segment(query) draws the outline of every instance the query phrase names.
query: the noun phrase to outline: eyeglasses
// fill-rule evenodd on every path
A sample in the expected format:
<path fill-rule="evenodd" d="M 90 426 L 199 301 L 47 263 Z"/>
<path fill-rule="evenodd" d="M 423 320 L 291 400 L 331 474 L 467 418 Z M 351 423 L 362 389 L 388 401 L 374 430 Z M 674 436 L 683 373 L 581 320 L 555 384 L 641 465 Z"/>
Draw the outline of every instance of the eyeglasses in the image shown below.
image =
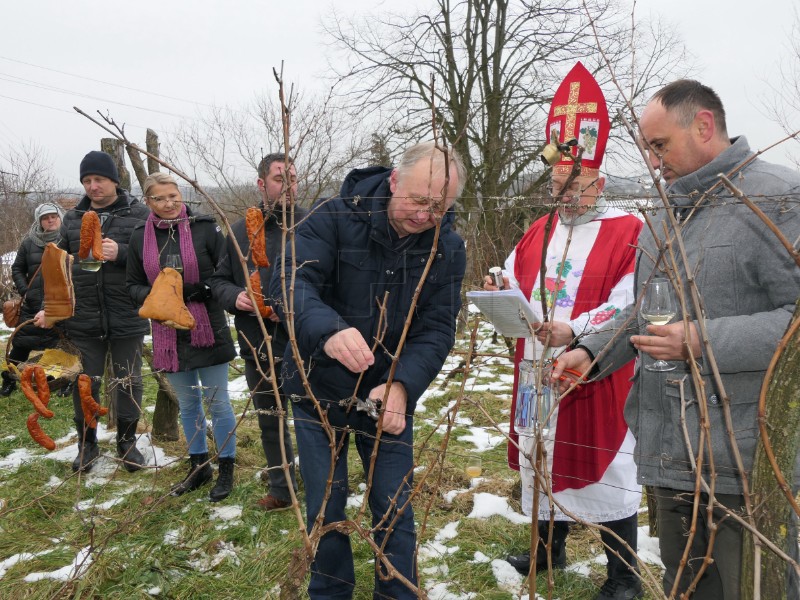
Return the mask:
<path fill-rule="evenodd" d="M 175 193 L 163 196 L 148 196 L 147 198 L 152 202 L 161 205 L 165 205 L 169 203 L 178 204 L 182 203 L 182 198 L 180 194 Z"/>

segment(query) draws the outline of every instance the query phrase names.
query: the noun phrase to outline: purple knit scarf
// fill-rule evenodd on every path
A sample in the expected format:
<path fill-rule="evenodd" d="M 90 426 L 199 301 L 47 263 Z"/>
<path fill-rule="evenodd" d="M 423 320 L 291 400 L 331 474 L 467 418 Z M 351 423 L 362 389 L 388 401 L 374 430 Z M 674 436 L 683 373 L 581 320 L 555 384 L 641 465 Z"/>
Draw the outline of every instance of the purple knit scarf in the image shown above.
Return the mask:
<path fill-rule="evenodd" d="M 148 217 L 144 235 L 143 261 L 148 280 L 151 286 L 161 270 L 158 247 L 155 234 L 155 228 L 166 229 L 177 223 L 180 253 L 183 266 L 183 276 L 186 283 L 192 284 L 199 283 L 200 277 L 197 259 L 193 244 L 189 218 L 184 204 L 177 220 L 162 220 L 152 212 Z M 175 373 L 179 368 L 177 345 L 177 330 L 151 319 L 152 327 L 154 365 L 156 369 Z M 195 347 L 210 347 L 214 345 L 214 336 L 205 304 L 201 302 L 188 302 L 187 307 L 196 321 L 196 326 L 191 331 L 191 345 Z"/>

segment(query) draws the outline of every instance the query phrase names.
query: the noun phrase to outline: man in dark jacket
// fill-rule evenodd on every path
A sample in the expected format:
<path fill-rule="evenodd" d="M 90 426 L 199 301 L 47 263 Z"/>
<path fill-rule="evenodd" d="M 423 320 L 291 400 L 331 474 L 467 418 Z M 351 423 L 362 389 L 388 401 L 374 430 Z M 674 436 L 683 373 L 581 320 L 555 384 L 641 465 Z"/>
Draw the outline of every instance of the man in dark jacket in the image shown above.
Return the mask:
<path fill-rule="evenodd" d="M 268 494 L 256 502 L 257 506 L 266 511 L 282 510 L 290 507 L 292 503 L 284 463 L 284 452 L 292 488 L 297 490 L 294 468 L 294 455 L 291 437 L 286 420 L 287 403 L 281 393 L 282 416 L 276 413 L 278 406 L 270 381 L 261 376 L 271 374 L 268 352 L 263 334 L 246 289 L 245 274 L 234 245 L 234 237 L 247 261 L 248 274 L 255 269 L 251 254 L 245 220 L 241 219 L 232 225 L 227 244 L 227 254 L 209 284 L 222 306 L 235 316 L 235 324 L 241 355 L 245 362 L 245 375 L 258 415 L 262 446 L 267 460 L 270 489 Z M 274 267 L 281 259 L 284 222 L 291 227 L 293 202 L 296 194 L 296 172 L 291 158 L 287 161 L 284 154 L 270 153 L 259 162 L 257 183 L 262 199 L 260 206 L 264 216 L 264 228 L 260 235 L 264 235 L 269 266 L 258 268 L 263 290 L 253 290 L 263 293 L 267 305 L 273 305 L 268 290 Z M 264 320 L 276 365 L 282 359 L 288 340 L 285 330 L 275 312 L 269 318 Z M 294 206 L 294 223 L 299 222 L 306 213 Z M 289 167 L 287 177 L 286 165 L 288 161 Z"/>
<path fill-rule="evenodd" d="M 453 151 L 447 156 L 429 141 L 406 150 L 397 169 L 374 167 L 350 172 L 338 196 L 318 203 L 297 231 L 294 257 L 287 255 L 283 267 L 288 289 L 291 276 L 295 278 L 292 311 L 278 307 L 289 315 L 286 328 L 296 336 L 299 357 L 288 347 L 284 359 L 284 393 L 291 398 L 307 506 L 307 526 L 310 531 L 319 515 L 326 524 L 346 521 L 348 432 L 352 432 L 368 479 L 368 501 L 373 517 L 375 543 L 382 548 L 381 559 L 376 558 L 375 595 L 382 598 L 416 598 L 415 533 L 410 494 L 413 484 L 413 415 L 416 402 L 440 370 L 454 342 L 461 284 L 465 269 L 464 241 L 451 229 L 453 215 L 451 208 L 465 180 L 462 164 Z M 348 534 L 334 529 L 321 538 L 311 571 L 310 598 L 351 598 L 355 583 L 352 553 Z M 283 298 L 281 271 L 277 269 L 270 286 L 271 296 Z M 303 380 L 306 375 L 314 398 L 308 396 Z M 331 475 L 330 498 L 325 495 Z"/>
<path fill-rule="evenodd" d="M 86 194 L 73 209 L 66 213 L 62 226 L 60 247 L 75 256 L 79 251 L 82 216 L 89 210 L 97 211 L 101 224 L 104 262 L 97 271 L 83 269 L 76 256 L 72 274 L 75 298 L 75 315 L 65 322 L 68 338 L 80 351 L 83 372 L 93 377 L 92 394 L 99 401 L 100 381 L 104 373 L 107 352 L 111 353 L 114 380 L 107 384 L 114 390 L 113 399 L 117 423 L 117 452 L 127 471 L 136 471 L 146 462 L 135 446 L 135 434 L 139 419 L 142 396 L 141 368 L 143 336 L 150 331 L 148 322 L 140 318 L 126 288 L 126 268 L 128 244 L 133 228 L 146 220 L 149 210 L 119 186 L 119 174 L 112 157 L 104 152 L 92 151 L 80 163 L 80 179 Z M 84 421 L 78 386 L 73 392 L 74 416 L 79 440 L 78 455 L 72 465 L 74 471 L 89 471 L 98 455 L 96 428 L 88 427 Z"/>

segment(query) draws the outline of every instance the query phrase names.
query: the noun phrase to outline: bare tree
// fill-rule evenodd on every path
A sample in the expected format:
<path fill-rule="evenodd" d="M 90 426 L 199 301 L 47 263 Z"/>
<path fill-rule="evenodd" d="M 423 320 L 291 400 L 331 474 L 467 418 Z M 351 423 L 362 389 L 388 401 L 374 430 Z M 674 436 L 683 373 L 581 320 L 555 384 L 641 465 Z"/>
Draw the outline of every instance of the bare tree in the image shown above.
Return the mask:
<path fill-rule="evenodd" d="M 217 107 L 181 127 L 168 147 L 167 153 L 175 164 L 181 165 L 198 180 L 211 180 L 217 187 L 219 204 L 233 215 L 241 215 L 246 207 L 255 205 L 259 198 L 255 184 L 255 172 L 260 159 L 269 152 L 282 151 L 284 147 L 281 105 L 271 97 L 257 97 L 248 105 L 240 109 Z M 289 150 L 298 167 L 298 203 L 308 205 L 318 198 L 336 193 L 347 170 L 367 155 L 369 144 L 359 127 L 345 120 L 342 111 L 332 106 L 323 98 L 305 98 L 299 91 L 289 98 L 289 109 L 293 119 L 292 130 L 295 134 Z"/>
<path fill-rule="evenodd" d="M 485 259 L 472 256 L 479 269 L 505 255 L 519 235 L 508 235 L 515 228 L 523 229 L 532 203 L 508 196 L 527 195 L 539 189 L 546 176 L 538 158 L 545 141 L 544 124 L 554 91 L 568 69 L 581 59 L 602 85 L 609 81 L 609 72 L 600 58 L 589 24 L 593 21 L 600 31 L 604 48 L 618 69 L 629 74 L 624 83 L 634 101 L 673 75 L 681 50 L 674 35 L 656 25 L 649 36 L 634 37 L 631 17 L 609 0 L 592 0 L 588 16 L 579 3 L 569 1 L 437 0 L 437 10 L 425 14 L 373 16 L 358 22 L 335 15 L 325 26 L 339 51 L 330 66 L 342 82 L 336 87 L 338 99 L 351 108 L 354 117 L 375 119 L 378 129 L 389 136 L 388 145 L 395 150 L 430 136 L 430 106 L 436 107 L 436 121 L 442 124 L 444 136 L 464 158 L 470 176 L 457 209 L 462 232 L 471 244 L 477 230 L 495 241 L 495 252 Z M 613 117 L 622 99 L 606 84 L 611 93 L 608 99 Z"/>

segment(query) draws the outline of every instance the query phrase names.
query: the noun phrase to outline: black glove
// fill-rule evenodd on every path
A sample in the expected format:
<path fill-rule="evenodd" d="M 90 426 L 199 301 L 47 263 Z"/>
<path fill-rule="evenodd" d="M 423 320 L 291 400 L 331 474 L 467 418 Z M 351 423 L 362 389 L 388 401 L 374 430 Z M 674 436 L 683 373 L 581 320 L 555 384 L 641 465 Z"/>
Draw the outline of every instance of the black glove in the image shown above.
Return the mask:
<path fill-rule="evenodd" d="M 212 295 L 210 287 L 204 283 L 198 283 L 192 284 L 183 282 L 183 297 L 185 302 L 202 302 L 204 303 L 211 299 Z"/>

